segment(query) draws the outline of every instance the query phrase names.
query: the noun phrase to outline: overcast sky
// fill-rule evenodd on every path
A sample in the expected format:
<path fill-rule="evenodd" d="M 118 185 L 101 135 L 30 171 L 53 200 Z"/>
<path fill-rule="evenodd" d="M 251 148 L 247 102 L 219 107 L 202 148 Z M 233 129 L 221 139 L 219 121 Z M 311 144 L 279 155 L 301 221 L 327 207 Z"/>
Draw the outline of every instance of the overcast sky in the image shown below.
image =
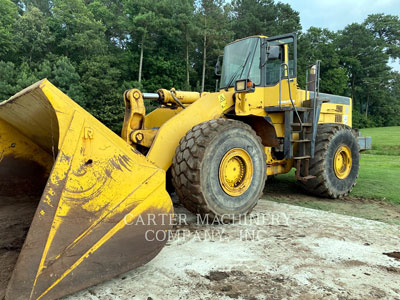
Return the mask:
<path fill-rule="evenodd" d="M 300 13 L 300 18 L 303 31 L 305 31 L 312 26 L 327 28 L 334 31 L 343 29 L 347 25 L 353 23 L 361 23 L 369 14 L 380 13 L 390 14 L 400 16 L 400 0 L 278 0 L 281 2 L 290 4 L 292 8 Z M 390 64 L 395 70 L 400 71 L 400 63 L 398 61 Z"/>

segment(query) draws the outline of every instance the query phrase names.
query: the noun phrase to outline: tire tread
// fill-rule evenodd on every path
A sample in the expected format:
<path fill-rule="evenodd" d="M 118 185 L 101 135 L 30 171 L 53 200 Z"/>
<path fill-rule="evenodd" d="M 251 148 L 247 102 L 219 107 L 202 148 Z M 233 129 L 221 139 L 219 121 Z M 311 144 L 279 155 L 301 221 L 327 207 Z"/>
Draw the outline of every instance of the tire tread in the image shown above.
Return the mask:
<path fill-rule="evenodd" d="M 350 193 L 357 182 L 358 174 L 349 190 L 343 193 L 337 193 L 328 180 L 325 163 L 325 159 L 330 143 L 337 133 L 342 130 L 350 131 L 354 135 L 353 130 L 348 126 L 340 124 L 335 124 L 327 123 L 318 125 L 318 133 L 315 145 L 315 155 L 310 161 L 309 173 L 316 177 L 307 181 L 302 181 L 298 180 L 297 183 L 306 191 L 317 196 L 331 198 L 335 199 L 345 197 Z M 302 168 L 301 173 L 305 173 Z"/>
<path fill-rule="evenodd" d="M 174 186 L 181 203 L 190 211 L 194 213 L 198 213 L 203 215 L 207 214 L 213 218 L 218 217 L 208 206 L 204 197 L 202 190 L 200 178 L 201 174 L 201 164 L 207 149 L 215 137 L 229 128 L 239 128 L 249 133 L 261 144 L 261 139 L 250 126 L 242 122 L 234 120 L 222 118 L 204 122 L 193 127 L 180 141 L 179 145 L 176 150 L 171 169 L 172 178 L 172 182 Z M 262 197 L 262 188 L 258 198 Z M 264 161 L 266 161 L 266 155 L 264 151 Z M 266 172 L 263 181 L 266 182 Z M 255 205 L 247 212 L 249 213 Z"/>

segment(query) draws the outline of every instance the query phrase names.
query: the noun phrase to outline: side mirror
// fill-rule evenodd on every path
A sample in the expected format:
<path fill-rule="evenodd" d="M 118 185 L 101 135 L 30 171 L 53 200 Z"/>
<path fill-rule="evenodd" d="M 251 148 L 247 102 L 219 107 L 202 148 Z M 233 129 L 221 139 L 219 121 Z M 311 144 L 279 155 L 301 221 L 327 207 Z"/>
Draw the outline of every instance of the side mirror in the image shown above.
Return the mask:
<path fill-rule="evenodd" d="M 215 66 L 215 75 L 217 78 L 221 76 L 222 63 L 223 55 L 219 55 Z"/>
<path fill-rule="evenodd" d="M 280 46 L 268 46 L 267 49 L 267 59 L 270 60 L 275 60 L 280 58 L 281 48 Z"/>

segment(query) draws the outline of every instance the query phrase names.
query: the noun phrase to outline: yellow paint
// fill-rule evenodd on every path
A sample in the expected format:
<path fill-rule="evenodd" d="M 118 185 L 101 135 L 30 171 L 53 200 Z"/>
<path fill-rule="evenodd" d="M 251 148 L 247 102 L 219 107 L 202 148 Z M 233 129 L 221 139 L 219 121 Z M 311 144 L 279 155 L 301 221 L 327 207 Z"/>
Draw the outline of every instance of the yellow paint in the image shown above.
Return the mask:
<path fill-rule="evenodd" d="M 225 110 L 227 106 L 227 102 L 225 97 L 223 93 L 222 93 L 218 95 L 218 99 L 221 106 L 222 110 Z"/>
<path fill-rule="evenodd" d="M 342 179 L 343 179 L 347 178 L 351 171 L 352 165 L 352 160 L 351 151 L 349 147 L 345 145 L 342 145 L 336 150 L 334 158 L 334 172 L 337 178 Z"/>
<path fill-rule="evenodd" d="M 177 104 L 175 100 L 172 95 L 172 92 L 174 95 L 181 103 L 186 104 L 190 104 L 194 102 L 198 99 L 199 99 L 201 95 L 199 92 L 181 91 L 177 91 L 174 89 L 169 90 L 163 89 L 159 89 L 157 92 L 162 95 L 163 101 L 163 103 L 172 103 Z"/>
<path fill-rule="evenodd" d="M 332 123 L 343 124 L 352 127 L 352 99 L 349 97 L 350 103 L 349 105 L 330 103 L 329 102 L 321 104 L 321 111 L 319 120 L 319 124 L 328 123 Z M 304 100 L 309 99 L 309 93 L 306 94 L 306 90 L 297 89 L 297 96 L 299 100 L 303 105 Z"/>
<path fill-rule="evenodd" d="M 228 151 L 224 156 L 221 161 L 219 168 L 219 178 L 220 184 L 223 190 L 229 195 L 234 197 L 242 195 L 250 186 L 253 178 L 253 162 L 250 156 L 247 151 L 241 148 L 235 148 Z"/>
<path fill-rule="evenodd" d="M 166 170 L 171 166 L 173 157 L 180 140 L 192 127 L 206 121 L 222 117 L 224 112 L 234 105 L 233 98 L 234 91 L 232 90 L 222 92 L 227 102 L 225 109 L 222 108 L 217 96 L 221 93 L 214 93 L 206 94 L 175 116 L 167 121 L 161 126 L 147 155 L 147 158 L 161 168 Z"/>
<path fill-rule="evenodd" d="M 350 98 L 350 105 L 337 104 L 333 103 L 323 103 L 321 107 L 321 114 L 319 119 L 319 123 L 334 123 L 343 124 L 352 127 L 352 101 Z"/>
<path fill-rule="evenodd" d="M 126 219 L 122 219 L 112 228 L 86 252 L 82 256 L 76 260 L 76 262 L 63 273 L 60 277 L 56 279 L 54 283 L 36 299 L 38 300 L 45 296 L 49 291 L 53 288 L 67 276 L 75 269 L 86 259 L 96 251 L 104 244 L 122 229 L 127 226 Z M 152 208 L 156 204 L 157 208 L 162 211 L 169 211 L 171 208 L 170 204 L 166 202 L 143 201 L 142 203 L 135 207 L 136 208 L 127 213 L 133 221 L 135 219 L 139 216 L 146 211 Z M 164 190 L 164 186 L 159 186 L 151 196 L 155 198 L 162 196 Z"/>
<path fill-rule="evenodd" d="M 49 175 L 53 164 L 53 158 L 51 154 L 43 150 L 42 148 L 25 137 L 22 132 L 18 130 L 10 124 L 4 120 L 0 118 L 0 162 L 8 155 L 13 155 L 14 159 L 19 159 L 32 160 L 33 157 L 35 162 L 36 162 L 45 168 Z"/>
<path fill-rule="evenodd" d="M 130 136 L 130 140 L 135 144 L 139 145 L 150 148 L 152 144 L 157 133 L 158 129 L 144 129 L 142 130 L 135 130 Z"/>
<path fill-rule="evenodd" d="M 223 111 L 229 110 L 234 104 L 236 116 L 247 116 L 252 115 L 264 117 L 268 116 L 274 125 L 277 137 L 284 137 L 284 113 L 265 113 L 264 106 L 279 106 L 279 83 L 275 85 L 266 87 L 256 87 L 255 91 L 250 93 L 235 93 L 233 88 L 214 93 L 208 94 L 200 98 L 184 110 L 179 109 L 179 111 L 168 108 L 159 108 L 145 117 L 145 127 L 148 128 L 160 127 L 151 146 L 148 154 L 148 158 L 166 171 L 170 167 L 175 151 L 180 139 L 194 126 L 204 121 L 215 118 L 223 117 Z M 333 112 L 332 109 L 336 110 L 337 104 L 323 103 L 319 123 L 336 123 L 345 124 L 351 126 L 351 105 L 343 105 L 343 113 Z M 267 166 L 267 174 L 271 175 L 289 172 L 293 165 L 293 161 L 279 160 L 272 159 Z M 293 103 L 297 106 L 303 106 L 304 100 L 308 100 L 309 95 L 306 95 L 304 90 L 298 89 L 297 84 L 297 79 L 293 78 L 290 84 Z M 282 80 L 281 93 L 281 106 L 292 106 L 289 94 L 288 80 Z M 339 123 L 338 114 L 342 115 Z M 234 101 L 231 100 L 233 94 Z"/>
<path fill-rule="evenodd" d="M 47 268 L 78 247 L 82 248 L 89 240 L 93 240 L 93 233 L 111 222 L 117 216 L 129 213 L 138 214 L 145 214 L 147 209 L 160 213 L 171 213 L 173 208 L 170 198 L 165 189 L 165 172 L 135 150 L 51 84 L 48 80 L 43 80 L 13 97 L 5 103 L 0 104 L 0 126 L 2 157 L 6 154 L 12 154 L 18 159 L 29 158 L 48 168 L 49 177 L 45 191 L 39 203 L 39 208 L 32 223 L 41 228 L 31 228 L 30 232 L 41 230 L 45 242 L 41 245 L 35 240 L 36 247 L 42 247 L 43 252 L 37 252 L 38 256 L 22 255 L 15 267 L 14 274 L 24 273 L 28 263 L 37 262 L 37 270 L 29 296 L 25 294 L 26 299 L 38 299 L 55 287 L 91 254 L 109 241 L 113 235 L 118 234 L 123 218 L 107 233 L 92 245 L 89 251 L 77 257 L 71 265 L 65 265 L 65 270 L 60 277 L 54 277 L 54 282 L 44 291 L 37 291 L 37 286 L 48 280 Z M 8 293 L 16 291 L 19 284 L 18 277 L 9 282 Z M 70 222 L 76 223 L 76 216 L 82 216 L 79 220 L 79 226 L 72 229 Z M 30 234 L 27 235 L 27 244 L 29 244 Z M 16 146 L 10 147 L 13 142 Z M 40 226 L 47 223 L 51 225 Z"/>
<path fill-rule="evenodd" d="M 284 60 L 287 65 L 289 65 L 289 46 L 290 45 L 286 44 L 284 46 Z M 284 72 L 285 77 L 289 76 L 288 75 L 288 70 L 286 67 Z"/>
<path fill-rule="evenodd" d="M 182 111 L 184 109 L 181 107 L 168 108 L 166 107 L 160 107 L 151 112 L 145 116 L 144 123 L 144 128 L 147 129 L 159 128 L 160 127 L 166 122 L 173 117 Z"/>
<path fill-rule="evenodd" d="M 92 245 L 61 273 L 45 291 L 39 291 L 35 288 L 44 278 L 50 264 L 56 263 L 62 256 L 90 241 L 94 232 L 121 214 L 130 213 L 136 217 L 150 209 L 165 213 L 172 212 L 172 203 L 165 189 L 165 172 L 170 166 L 180 140 L 191 129 L 200 123 L 225 116 L 225 112 L 234 113 L 239 117 L 253 116 L 268 117 L 274 126 L 277 137 L 284 137 L 284 113 L 265 112 L 265 106 L 291 106 L 288 81 L 283 78 L 281 88 L 281 98 L 279 102 L 279 84 L 266 87 L 256 87 L 253 93 L 235 93 L 233 88 L 212 93 L 173 91 L 175 97 L 184 104 L 185 108 L 174 105 L 176 101 L 169 90 L 158 90 L 163 96 L 164 105 L 146 116 L 142 93 L 134 88 L 125 94 L 126 111 L 122 133 L 122 139 L 118 137 L 49 82 L 44 80 L 26 89 L 0 105 L 0 163 L 6 157 L 12 156 L 15 160 L 33 160 L 45 169 L 48 182 L 32 224 L 51 224 L 40 228 L 45 238 L 38 256 L 28 258 L 34 262 L 37 269 L 29 299 L 38 299 L 44 296 L 92 254 L 106 243 L 125 226 L 122 219 Z M 221 163 L 219 171 L 219 181 L 225 192 L 232 196 L 242 195 L 251 183 L 252 175 L 252 160 L 246 151 L 235 149 L 226 154 Z M 351 105 L 339 105 L 332 103 L 323 103 L 319 123 L 337 123 L 352 126 Z M 273 154 L 270 147 L 265 147 L 267 175 L 286 173 L 293 167 L 293 160 L 277 159 Z M 344 146 L 335 153 L 334 169 L 337 177 L 343 179 L 347 177 L 351 168 L 351 151 Z M 304 106 L 309 97 L 304 91 L 297 88 L 297 78 L 289 82 L 295 106 Z M 26 255 L 22 255 L 16 266 L 16 274 L 24 272 Z M 82 216 L 77 231 L 72 233 L 70 223 L 77 216 Z M 137 144 L 150 148 L 146 157 L 133 148 Z M 17 285 L 17 279 L 10 281 L 10 290 Z M 288 63 L 287 47 L 284 60 Z"/>
<path fill-rule="evenodd" d="M 56 235 L 64 219 L 68 214 L 71 208 L 70 206 L 60 203 L 57 208 L 53 221 L 43 252 L 33 286 L 35 286 L 42 271 L 46 268 L 45 261 L 48 257 L 48 253 Z M 69 162 L 66 160 L 60 160 L 58 164 L 56 163 L 57 168 L 53 168 L 52 174 L 50 176 L 50 182 L 56 186 L 60 181 L 65 180 L 68 173 L 65 171 L 69 169 Z M 82 119 L 78 120 L 78 122 L 72 122 L 73 126 L 69 127 L 69 133 L 65 140 L 66 147 L 70 152 L 61 153 L 67 156 L 72 156 L 75 151 L 74 147 L 78 146 L 74 141 L 74 135 L 79 134 L 76 125 L 81 125 Z M 55 203 L 58 199 L 52 198 L 51 202 Z M 31 292 L 31 298 L 34 291 L 34 287 Z"/>
<path fill-rule="evenodd" d="M 35 285 L 38 278 L 42 271 L 46 268 L 45 263 L 49 250 L 53 242 L 55 236 L 64 219 L 68 214 L 71 207 L 60 203 L 57 208 L 56 214 L 53 220 L 53 224 L 50 231 L 44 250 L 43 254 L 38 270 L 35 280 Z M 57 168 L 55 168 L 50 177 L 50 182 L 55 185 L 57 185 L 59 181 L 64 180 L 69 173 L 64 170 L 68 170 L 70 165 L 69 161 L 60 159 L 57 165 Z M 66 149 L 62 153 L 62 155 L 71 156 L 73 155 L 76 149 L 71 149 L 69 146 L 74 145 L 76 148 L 77 144 L 74 141 L 74 133 L 79 135 L 79 128 L 73 128 L 73 127 L 69 129 L 70 134 L 66 138 Z M 79 121 L 83 120 L 79 120 L 78 122 L 72 122 L 72 124 L 81 125 Z M 72 153 L 65 152 L 69 150 L 72 150 Z M 56 198 L 51 200 L 55 203 Z M 32 288 L 32 293 L 34 291 Z M 54 192 L 51 193 L 54 195 Z"/>
<path fill-rule="evenodd" d="M 145 116 L 146 111 L 142 94 L 138 89 L 132 89 L 124 92 L 125 111 L 124 120 L 121 135 L 122 139 L 131 145 L 131 133 L 136 130 L 142 129 L 143 120 Z"/>
<path fill-rule="evenodd" d="M 250 93 L 236 93 L 235 110 L 236 114 L 242 116 L 250 115 L 265 116 L 266 114 L 264 110 L 264 104 L 265 88 L 261 88 L 257 87 L 254 92 Z"/>
<path fill-rule="evenodd" d="M 271 152 L 271 147 L 266 147 L 264 148 L 267 158 L 267 162 L 266 160 L 267 166 L 267 175 L 269 176 L 287 173 L 292 169 L 293 165 L 293 159 L 285 159 L 279 160 L 273 157 L 272 153 Z"/>

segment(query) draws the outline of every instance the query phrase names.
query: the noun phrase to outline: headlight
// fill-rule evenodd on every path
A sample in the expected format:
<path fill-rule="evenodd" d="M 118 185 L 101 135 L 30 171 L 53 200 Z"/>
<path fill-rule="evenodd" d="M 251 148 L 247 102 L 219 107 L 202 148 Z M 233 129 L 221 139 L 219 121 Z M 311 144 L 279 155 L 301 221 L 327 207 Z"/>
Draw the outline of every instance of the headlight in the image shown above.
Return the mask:
<path fill-rule="evenodd" d="M 254 92 L 254 88 L 255 86 L 253 82 L 251 80 L 247 79 L 240 79 L 242 80 L 237 80 L 235 83 L 235 92 L 243 93 L 244 92 Z"/>

